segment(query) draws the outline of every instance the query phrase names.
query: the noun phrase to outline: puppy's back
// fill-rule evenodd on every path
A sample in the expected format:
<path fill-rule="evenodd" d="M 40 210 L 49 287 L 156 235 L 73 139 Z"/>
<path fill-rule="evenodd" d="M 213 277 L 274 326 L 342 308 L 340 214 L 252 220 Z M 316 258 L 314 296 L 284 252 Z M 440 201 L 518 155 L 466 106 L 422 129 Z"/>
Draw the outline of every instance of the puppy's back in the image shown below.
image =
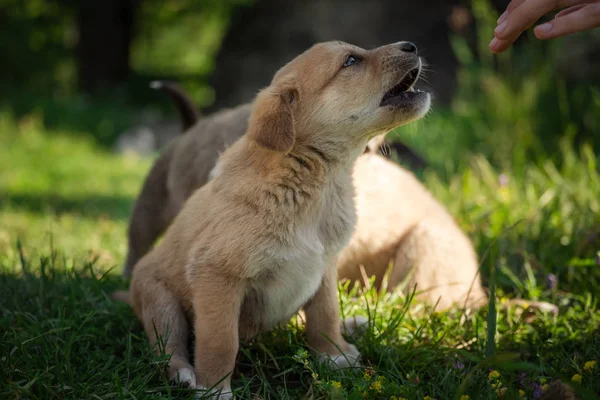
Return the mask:
<path fill-rule="evenodd" d="M 445 308 L 454 303 L 460 303 L 468 297 L 476 300 L 467 303 L 478 306 L 485 297 L 479 278 L 477 257 L 470 241 L 445 209 L 418 180 L 413 174 L 378 155 L 366 154 L 359 158 L 354 169 L 354 182 L 356 190 L 357 225 L 350 243 L 341 255 L 338 268 L 340 278 L 362 281 L 360 266 L 364 267 L 367 276 L 376 276 L 376 285 L 380 285 L 390 262 L 395 263 L 389 277 L 388 289 L 392 289 L 409 277 L 405 291 L 411 290 L 416 283 L 418 291 L 425 290 L 420 298 L 434 304 L 441 295 L 440 307 Z"/>
<path fill-rule="evenodd" d="M 452 219 L 444 209 L 416 178 L 413 174 L 400 167 L 396 164 L 376 154 L 368 153 L 361 156 L 355 164 L 353 174 L 353 181 L 356 191 L 356 205 L 358 220 L 356 229 L 350 245 L 355 251 L 360 250 L 356 256 L 356 263 L 366 262 L 369 254 L 388 250 L 390 258 L 399 241 L 415 224 L 426 218 L 433 218 L 445 224 L 453 223 Z"/>
<path fill-rule="evenodd" d="M 244 134 L 247 128 L 251 109 L 251 103 L 236 108 L 222 111 L 201 120 L 180 138 L 175 145 L 174 152 L 169 170 L 168 185 L 171 194 L 182 204 L 191 194 L 194 190 L 202 186 L 208 181 L 209 173 L 215 165 L 219 155 L 229 147 Z"/>

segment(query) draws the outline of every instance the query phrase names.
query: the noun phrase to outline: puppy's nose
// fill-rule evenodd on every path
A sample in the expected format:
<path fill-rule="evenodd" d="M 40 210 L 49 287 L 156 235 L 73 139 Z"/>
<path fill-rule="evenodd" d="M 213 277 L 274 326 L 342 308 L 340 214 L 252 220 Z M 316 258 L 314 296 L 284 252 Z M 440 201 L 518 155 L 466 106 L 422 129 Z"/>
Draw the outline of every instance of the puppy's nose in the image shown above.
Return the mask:
<path fill-rule="evenodd" d="M 406 41 L 402 42 L 399 42 L 399 47 L 401 51 L 409 53 L 417 53 L 417 47 L 414 43 Z"/>

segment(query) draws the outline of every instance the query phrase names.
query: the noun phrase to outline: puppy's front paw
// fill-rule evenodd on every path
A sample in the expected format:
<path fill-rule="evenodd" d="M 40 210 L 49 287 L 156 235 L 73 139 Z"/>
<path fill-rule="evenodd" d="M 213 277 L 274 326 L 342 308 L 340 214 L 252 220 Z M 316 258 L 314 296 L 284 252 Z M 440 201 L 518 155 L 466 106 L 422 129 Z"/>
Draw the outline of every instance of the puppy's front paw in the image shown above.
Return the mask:
<path fill-rule="evenodd" d="M 356 347 L 350 344 L 347 344 L 347 350 L 341 354 L 335 354 L 321 353 L 319 356 L 319 362 L 325 363 L 331 367 L 343 368 L 354 367 L 361 367 L 360 358 L 360 354 Z"/>
<path fill-rule="evenodd" d="M 180 367 L 180 368 L 172 370 L 169 375 L 169 380 L 185 388 L 196 388 L 196 379 L 195 374 L 191 367 Z"/>

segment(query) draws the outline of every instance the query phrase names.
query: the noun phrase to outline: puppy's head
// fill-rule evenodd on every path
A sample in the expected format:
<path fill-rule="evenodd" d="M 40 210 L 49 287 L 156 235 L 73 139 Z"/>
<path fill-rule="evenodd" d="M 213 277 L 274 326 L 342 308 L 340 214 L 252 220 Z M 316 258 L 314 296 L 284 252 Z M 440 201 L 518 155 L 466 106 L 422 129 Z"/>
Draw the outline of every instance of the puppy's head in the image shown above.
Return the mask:
<path fill-rule="evenodd" d="M 416 46 L 409 42 L 400 42 L 369 50 L 365 50 L 343 42 L 327 42 L 316 45 L 297 57 L 278 71 L 269 86 L 258 94 L 249 123 L 248 137 L 263 147 L 280 152 L 289 152 L 297 145 L 311 145 L 319 147 L 321 151 L 346 151 L 353 147 L 359 151 L 364 150 L 367 140 L 401 125 L 422 117 L 430 108 L 430 94 L 412 89 L 420 74 L 421 63 Z"/>

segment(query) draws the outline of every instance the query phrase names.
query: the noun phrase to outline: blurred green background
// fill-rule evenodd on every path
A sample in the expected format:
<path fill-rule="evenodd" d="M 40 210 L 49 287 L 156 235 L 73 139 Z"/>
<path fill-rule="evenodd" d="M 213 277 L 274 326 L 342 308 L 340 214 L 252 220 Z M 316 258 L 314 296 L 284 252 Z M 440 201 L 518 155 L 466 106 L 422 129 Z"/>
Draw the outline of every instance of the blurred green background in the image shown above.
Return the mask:
<path fill-rule="evenodd" d="M 39 117 L 48 131 L 63 130 L 90 135 L 101 145 L 110 146 L 124 130 L 134 124 L 136 114 L 145 109 L 168 114 L 174 112 L 165 96 L 148 89 L 148 82 L 154 78 L 172 79 L 181 83 L 200 107 L 210 106 L 216 96 L 209 80 L 215 69 L 215 59 L 230 25 L 233 12 L 260 6 L 273 7 L 274 2 L 243 0 L 123 0 L 113 0 L 100 3 L 71 0 L 0 0 L 0 43 L 4 56 L 0 68 L 0 109 L 20 119 L 33 115 Z M 598 143 L 600 123 L 599 86 L 600 31 L 594 31 L 551 42 L 541 42 L 531 37 L 523 39 L 515 49 L 496 58 L 486 49 L 498 14 L 494 6 L 502 8 L 502 1 L 475 0 L 439 2 L 461 7 L 457 23 L 468 26 L 455 33 L 449 22 L 447 38 L 441 35 L 439 48 L 451 47 L 458 61 L 456 73 L 457 88 L 451 92 L 451 100 L 436 104 L 435 111 L 427 121 L 426 135 L 420 128 L 406 128 L 415 135 L 405 135 L 404 139 L 426 154 L 435 167 L 454 172 L 466 153 L 480 153 L 498 167 L 523 166 L 526 161 L 556 157 L 563 141 L 579 146 L 585 142 Z M 431 65 L 430 78 L 446 70 L 447 65 Z M 238 68 L 241 73 L 245 67 L 241 63 Z M 246 11 L 248 18 L 257 16 Z"/>
<path fill-rule="evenodd" d="M 0 0 L 0 43 L 4 56 L 0 68 L 0 107 L 19 119 L 34 114 L 40 117 L 48 131 L 65 130 L 92 135 L 101 145 L 111 145 L 120 133 L 133 123 L 135 112 L 145 108 L 170 111 L 164 96 L 148 90 L 148 82 L 156 78 L 180 80 L 201 105 L 211 101 L 211 91 L 206 82 L 213 69 L 214 58 L 227 27 L 232 8 L 249 2 L 242 0 L 221 0 L 205 1 L 113 0 L 104 2 L 89 2 L 73 0 Z"/>

